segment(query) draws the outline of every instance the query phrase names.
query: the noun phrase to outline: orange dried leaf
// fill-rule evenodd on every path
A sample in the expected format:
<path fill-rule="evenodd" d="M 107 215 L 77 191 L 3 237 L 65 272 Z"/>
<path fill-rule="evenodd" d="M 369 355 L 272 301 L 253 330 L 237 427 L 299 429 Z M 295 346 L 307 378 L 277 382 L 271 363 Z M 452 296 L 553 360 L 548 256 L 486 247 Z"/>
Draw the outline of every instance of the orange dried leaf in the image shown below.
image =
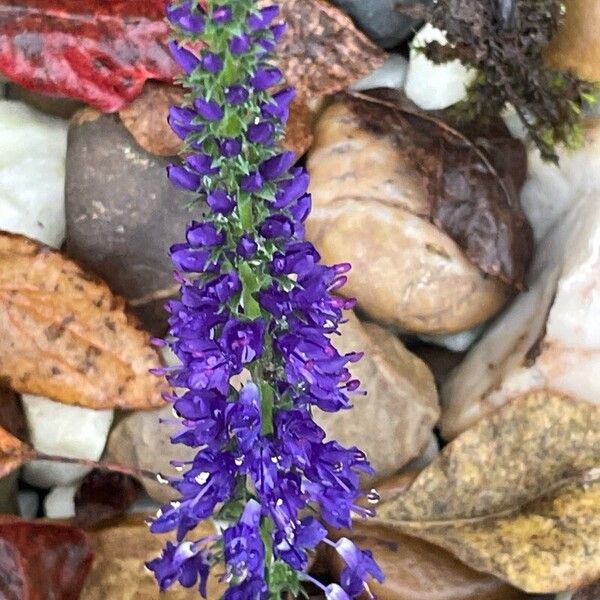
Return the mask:
<path fill-rule="evenodd" d="M 115 408 L 144 409 L 160 406 L 164 403 L 160 395 L 165 383 L 147 371 L 160 363 L 159 355 L 149 345 L 149 334 L 141 330 L 125 310 L 125 302 L 112 293 L 106 284 L 84 272 L 80 267 L 57 252 L 21 236 L 1 232 L 0 237 L 0 375 L 17 392 L 43 395 L 62 402 L 97 409 Z"/>
<path fill-rule="evenodd" d="M 33 458 L 34 452 L 30 446 L 9 433 L 0 427 L 0 478 L 3 478 Z"/>

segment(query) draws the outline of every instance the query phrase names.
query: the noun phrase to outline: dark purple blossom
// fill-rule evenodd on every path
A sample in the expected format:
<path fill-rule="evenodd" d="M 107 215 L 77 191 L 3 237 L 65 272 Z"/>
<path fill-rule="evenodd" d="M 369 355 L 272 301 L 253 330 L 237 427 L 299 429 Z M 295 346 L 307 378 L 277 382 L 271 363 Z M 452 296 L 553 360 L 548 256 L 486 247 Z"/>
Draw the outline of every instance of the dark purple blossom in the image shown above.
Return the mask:
<path fill-rule="evenodd" d="M 178 187 L 192 191 L 198 190 L 201 184 L 201 180 L 198 174 L 191 172 L 179 165 L 169 165 L 167 168 L 168 176 L 171 182 Z"/>
<path fill-rule="evenodd" d="M 194 102 L 194 106 L 199 114 L 208 121 L 218 121 L 222 119 L 224 115 L 223 108 L 219 104 L 214 101 L 209 101 L 201 98 L 197 98 Z"/>
<path fill-rule="evenodd" d="M 260 68 L 249 80 L 250 85 L 258 91 L 263 91 L 278 84 L 281 80 L 283 76 L 281 71 L 277 68 L 273 67 L 267 67 L 263 68 Z"/>
<path fill-rule="evenodd" d="M 263 345 L 263 338 L 265 326 L 264 322 L 261 318 L 253 321 L 240 321 L 232 319 L 225 326 L 221 335 L 220 344 L 223 349 L 231 354 L 232 358 L 240 365 L 246 364 L 258 358 L 262 355 Z"/>
<path fill-rule="evenodd" d="M 211 209 L 217 213 L 226 215 L 232 212 L 235 206 L 235 200 L 223 190 L 217 189 L 207 195 L 207 202 Z"/>
<path fill-rule="evenodd" d="M 181 46 L 177 42 L 173 41 L 168 44 L 172 54 L 176 61 L 186 73 L 191 73 L 202 64 L 200 59 L 194 54 L 187 49 Z"/>
<path fill-rule="evenodd" d="M 247 100 L 249 96 L 249 92 L 244 86 L 238 85 L 233 85 L 228 88 L 225 93 L 226 99 L 230 105 L 235 106 L 241 104 Z"/>
<path fill-rule="evenodd" d="M 224 62 L 221 56 L 212 52 L 208 51 L 203 54 L 202 61 L 202 65 L 204 69 L 208 72 L 216 74 L 222 70 L 224 66 Z"/>
<path fill-rule="evenodd" d="M 238 255 L 245 259 L 251 258 L 255 255 L 258 250 L 258 245 L 248 234 L 244 234 L 239 240 L 236 247 L 236 251 Z"/>

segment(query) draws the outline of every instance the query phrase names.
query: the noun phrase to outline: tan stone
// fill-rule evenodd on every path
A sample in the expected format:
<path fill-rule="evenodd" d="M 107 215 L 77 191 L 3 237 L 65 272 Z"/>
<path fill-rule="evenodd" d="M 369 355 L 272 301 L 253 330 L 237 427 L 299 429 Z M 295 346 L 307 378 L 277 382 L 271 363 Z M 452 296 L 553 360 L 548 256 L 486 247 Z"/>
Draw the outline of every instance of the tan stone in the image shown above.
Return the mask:
<path fill-rule="evenodd" d="M 360 307 L 376 320 L 418 333 L 440 334 L 457 332 L 481 323 L 498 311 L 508 297 L 508 288 L 496 279 L 488 276 L 468 260 L 457 244 L 446 234 L 428 220 L 430 209 L 425 181 L 421 175 L 406 165 L 392 140 L 361 129 L 355 117 L 344 104 L 336 104 L 328 109 L 317 124 L 314 145 L 307 164 L 312 177 L 313 211 L 307 222 L 307 234 L 327 263 L 350 262 L 354 266 L 341 293 L 358 299 Z"/>

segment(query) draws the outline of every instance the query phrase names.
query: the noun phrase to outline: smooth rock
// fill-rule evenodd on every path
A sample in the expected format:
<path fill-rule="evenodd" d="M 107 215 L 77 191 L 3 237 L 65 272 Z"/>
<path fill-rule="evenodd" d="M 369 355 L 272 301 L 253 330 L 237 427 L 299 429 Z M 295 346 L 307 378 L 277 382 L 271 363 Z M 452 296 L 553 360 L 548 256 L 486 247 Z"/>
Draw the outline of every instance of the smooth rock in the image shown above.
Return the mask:
<path fill-rule="evenodd" d="M 466 352 L 481 335 L 486 325 L 480 325 L 475 327 L 458 333 L 439 336 L 431 336 L 423 335 L 419 336 L 422 341 L 437 345 L 456 353 Z"/>
<path fill-rule="evenodd" d="M 5 95 L 7 99 L 20 101 L 45 114 L 66 119 L 71 118 L 76 111 L 86 106 L 82 102 L 69 98 L 44 95 L 27 89 L 13 82 L 9 82 L 6 86 L 6 91 Z"/>
<path fill-rule="evenodd" d="M 47 518 L 54 519 L 67 519 L 75 516 L 75 505 L 74 498 L 79 484 L 68 486 L 58 486 L 53 488 L 44 500 L 44 511 Z"/>
<path fill-rule="evenodd" d="M 528 178 L 521 192 L 521 202 L 533 229 L 536 240 L 541 240 L 552 226 L 572 205 L 580 196 L 594 190 L 600 190 L 600 117 L 589 117 L 583 121 L 584 142 L 581 148 L 574 150 L 559 148 L 559 165 L 542 160 L 538 149 L 531 144 L 528 153 Z"/>
<path fill-rule="evenodd" d="M 17 499 L 18 507 L 18 514 L 25 519 L 34 519 L 38 516 L 38 512 L 40 507 L 40 498 L 38 492 L 31 490 L 23 490 L 18 493 Z"/>
<path fill-rule="evenodd" d="M 354 267 L 348 275 L 348 283 L 340 292 L 358 299 L 359 306 L 373 319 L 408 332 L 437 335 L 460 332 L 486 321 L 506 302 L 510 290 L 498 279 L 487 276 L 471 262 L 453 239 L 430 221 L 431 202 L 424 176 L 409 164 L 403 150 L 391 136 L 377 134 L 364 128 L 345 102 L 340 102 L 329 107 L 316 125 L 315 140 L 307 164 L 312 180 L 313 211 L 307 221 L 307 236 L 315 245 L 328 265 L 349 261 Z"/>
<path fill-rule="evenodd" d="M 426 110 L 440 110 L 454 105 L 467 97 L 467 89 L 476 76 L 476 70 L 466 67 L 457 59 L 439 65 L 428 59 L 421 50 L 429 43 L 436 41 L 443 45 L 447 44 L 445 33 L 428 23 L 417 34 L 411 43 L 410 56 L 405 88 L 406 96 L 420 107 Z"/>
<path fill-rule="evenodd" d="M 30 433 L 30 441 L 36 449 L 47 454 L 85 459 L 98 460 L 102 454 L 113 418 L 113 410 L 98 411 L 62 404 L 41 396 L 23 395 L 22 399 Z M 90 470 L 86 467 L 45 461 L 34 461 L 23 468 L 24 479 L 32 485 L 45 488 L 57 486 L 66 486 L 73 483 L 82 477 Z"/>
<path fill-rule="evenodd" d="M 382 87 L 387 88 L 402 90 L 406 80 L 408 65 L 407 61 L 401 54 L 390 54 L 383 66 L 377 69 L 364 78 L 358 81 L 351 86 L 351 90 L 358 91 L 368 90 Z"/>
<path fill-rule="evenodd" d="M 65 207 L 64 203 L 65 163 L 68 123 L 64 120 L 43 114 L 20 102 L 1 100 L 0 105 L 0 229 L 22 234 L 56 248 L 61 247 L 65 234 Z"/>
<path fill-rule="evenodd" d="M 411 2 L 404 0 L 333 0 L 334 4 L 338 5 L 352 17 L 360 28 L 374 41 L 384 48 L 391 48 L 396 46 L 407 38 L 418 24 L 418 20 L 401 13 L 403 4 L 409 6 L 417 4 L 429 5 L 430 0 L 418 0 Z"/>
<path fill-rule="evenodd" d="M 87 110 L 76 115 L 70 127 L 67 157 L 66 200 L 67 222 L 67 252 L 103 278 L 115 292 L 126 298 L 134 308 L 146 327 L 160 335 L 166 330 L 166 314 L 163 305 L 178 289 L 172 278 L 172 266 L 168 253 L 169 246 L 183 238 L 186 224 L 203 212 L 197 206 L 192 213 L 187 206 L 195 195 L 177 189 L 168 180 L 165 173 L 166 166 L 175 159 L 161 158 L 142 150 L 118 117 Z"/>
<path fill-rule="evenodd" d="M 352 375 L 360 380 L 367 395 L 355 397 L 352 410 L 330 413 L 314 410 L 314 417 L 327 433 L 328 439 L 334 439 L 347 447 L 356 446 L 366 453 L 379 478 L 393 474 L 410 461 L 420 456 L 430 443 L 431 433 L 439 417 L 439 408 L 434 379 L 426 365 L 418 358 L 407 350 L 394 334 L 374 324 L 362 324 L 353 313 L 347 313 L 348 322 L 341 327 L 341 337 L 332 339 L 341 354 L 359 350 L 365 353 L 362 360 L 351 366 Z"/>
<path fill-rule="evenodd" d="M 386 575 L 385 581 L 381 584 L 373 580 L 368 583 L 372 593 L 380 600 L 525 600 L 527 595 L 503 582 L 493 576 L 477 572 L 463 564 L 446 551 L 427 542 L 398 533 L 390 529 L 355 523 L 353 531 L 347 532 L 349 537 L 362 548 L 371 550 L 376 560 Z M 337 582 L 346 564 L 333 548 L 328 547 L 326 556 Z M 359 598 L 367 600 L 367 593 Z"/>
<path fill-rule="evenodd" d="M 529 289 L 517 297 L 495 322 L 448 379 L 442 389 L 443 408 L 442 431 L 445 438 L 451 439 L 469 427 L 480 418 L 515 398 L 535 390 L 546 390 L 565 394 L 581 401 L 600 403 L 600 275 L 600 190 L 582 196 L 573 203 L 539 245 L 536 257 L 528 278 Z"/>

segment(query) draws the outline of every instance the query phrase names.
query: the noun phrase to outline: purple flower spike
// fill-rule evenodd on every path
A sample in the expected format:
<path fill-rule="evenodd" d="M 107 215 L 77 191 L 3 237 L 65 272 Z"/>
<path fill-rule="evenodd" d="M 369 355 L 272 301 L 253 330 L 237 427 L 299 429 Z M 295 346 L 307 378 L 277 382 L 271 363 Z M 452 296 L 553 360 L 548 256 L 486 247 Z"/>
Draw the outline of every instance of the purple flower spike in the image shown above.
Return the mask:
<path fill-rule="evenodd" d="M 260 173 L 256 172 L 241 178 L 241 182 L 240 186 L 242 190 L 246 192 L 251 193 L 258 191 L 262 188 L 264 182 L 262 177 Z"/>
<path fill-rule="evenodd" d="M 223 190 L 218 189 L 207 195 L 207 203 L 212 210 L 220 214 L 226 215 L 231 213 L 235 206 L 235 201 Z"/>
<path fill-rule="evenodd" d="M 278 84 L 281 80 L 283 76 L 281 71 L 277 68 L 273 67 L 263 68 L 258 69 L 254 76 L 250 77 L 249 83 L 258 91 L 263 91 Z"/>
<path fill-rule="evenodd" d="M 274 135 L 275 128 L 273 124 L 269 122 L 262 122 L 248 126 L 248 139 L 252 142 L 267 145 L 271 143 Z"/>
<path fill-rule="evenodd" d="M 168 176 L 172 183 L 181 188 L 192 191 L 198 190 L 201 184 L 201 180 L 199 176 L 178 165 L 172 164 L 167 167 Z"/>
<path fill-rule="evenodd" d="M 207 101 L 201 98 L 197 98 L 194 102 L 194 105 L 196 109 L 201 116 L 208 121 L 218 121 L 222 119 L 224 115 L 223 108 L 217 103 L 213 101 Z"/>
<path fill-rule="evenodd" d="M 279 178 L 282 175 L 295 163 L 296 158 L 294 153 L 289 151 L 280 154 L 263 162 L 260 168 L 260 173 L 266 181 Z"/>
<path fill-rule="evenodd" d="M 186 73 L 192 73 L 195 69 L 199 67 L 201 63 L 200 59 L 191 52 L 174 41 L 168 43 L 168 45 L 173 57 L 176 61 Z"/>
<path fill-rule="evenodd" d="M 205 52 L 202 59 L 202 66 L 207 72 L 215 74 L 220 72 L 223 69 L 224 63 L 223 59 L 218 54 L 211 52 Z"/>

